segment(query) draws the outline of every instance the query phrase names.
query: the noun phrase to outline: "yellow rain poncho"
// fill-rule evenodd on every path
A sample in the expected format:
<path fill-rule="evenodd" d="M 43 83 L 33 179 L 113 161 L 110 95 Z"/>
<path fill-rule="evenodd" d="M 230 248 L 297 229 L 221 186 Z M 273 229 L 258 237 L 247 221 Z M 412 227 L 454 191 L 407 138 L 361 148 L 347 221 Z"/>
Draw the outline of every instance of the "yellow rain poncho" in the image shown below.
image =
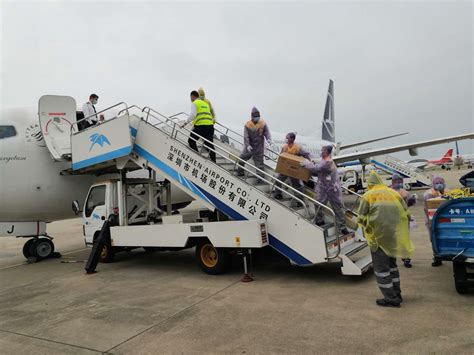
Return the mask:
<path fill-rule="evenodd" d="M 359 207 L 358 214 L 358 222 L 364 230 L 365 237 L 371 250 L 375 251 L 380 247 L 386 255 L 396 258 L 409 258 L 413 255 L 414 248 L 409 236 L 409 224 L 410 216 L 408 208 L 400 194 L 386 186 L 377 173 L 372 172 L 368 179 L 369 190 L 362 197 Z"/>

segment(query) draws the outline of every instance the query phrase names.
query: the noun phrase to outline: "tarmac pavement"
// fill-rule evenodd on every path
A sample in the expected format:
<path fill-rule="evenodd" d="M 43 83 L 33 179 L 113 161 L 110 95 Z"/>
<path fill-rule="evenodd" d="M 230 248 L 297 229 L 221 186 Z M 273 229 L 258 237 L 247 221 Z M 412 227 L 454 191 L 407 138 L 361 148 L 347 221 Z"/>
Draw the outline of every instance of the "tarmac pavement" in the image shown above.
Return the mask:
<path fill-rule="evenodd" d="M 254 270 L 255 282 L 241 284 L 242 269 L 238 264 L 226 275 L 212 276 L 200 272 L 192 251 L 149 253 L 140 250 L 119 254 L 113 264 L 99 264 L 97 274 L 89 275 L 84 274 L 84 263 L 90 251 L 84 248 L 80 220 L 72 220 L 53 223 L 47 229 L 55 238 L 57 249 L 66 256 L 62 259 L 53 259 L 34 264 L 25 264 L 21 251 L 24 240 L 0 239 L 0 354 L 33 353 L 37 354 L 76 353 L 184 353 L 195 352 L 218 353 L 222 352 L 241 353 L 433 353 L 472 353 L 474 348 L 474 294 L 458 295 L 454 288 L 451 263 L 435 268 L 431 267 L 431 248 L 423 220 L 421 195 L 419 201 L 412 210 L 419 226 L 411 233 L 416 249 L 411 270 L 400 266 L 404 302 L 400 310 L 375 306 L 375 299 L 381 297 L 372 273 L 359 277 L 342 276 L 337 263 L 304 268 L 292 267 L 284 259 L 274 256 L 258 259 Z M 444 173 L 450 187 L 466 171 Z"/>

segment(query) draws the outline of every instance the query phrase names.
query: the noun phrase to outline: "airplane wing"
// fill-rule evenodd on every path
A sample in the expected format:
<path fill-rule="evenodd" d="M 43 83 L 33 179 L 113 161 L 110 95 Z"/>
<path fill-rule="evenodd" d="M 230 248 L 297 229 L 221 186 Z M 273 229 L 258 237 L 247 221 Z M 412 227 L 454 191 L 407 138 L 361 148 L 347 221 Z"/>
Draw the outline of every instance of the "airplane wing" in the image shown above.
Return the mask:
<path fill-rule="evenodd" d="M 474 139 L 474 132 L 465 134 L 455 136 L 447 137 L 425 141 L 414 143 L 401 145 L 385 148 L 374 149 L 365 151 L 338 155 L 334 156 L 333 159 L 336 163 L 342 163 L 350 161 L 359 160 L 363 162 L 374 156 L 378 156 L 406 150 L 410 151 L 410 155 L 417 155 L 416 150 L 419 148 L 434 145 L 469 139 Z"/>
<path fill-rule="evenodd" d="M 341 150 L 350 148 L 366 144 L 375 142 L 392 138 L 397 137 L 408 134 L 410 132 L 403 132 L 405 133 L 401 133 L 393 135 L 382 137 L 370 140 L 364 141 L 343 145 L 342 145 L 338 148 Z"/>

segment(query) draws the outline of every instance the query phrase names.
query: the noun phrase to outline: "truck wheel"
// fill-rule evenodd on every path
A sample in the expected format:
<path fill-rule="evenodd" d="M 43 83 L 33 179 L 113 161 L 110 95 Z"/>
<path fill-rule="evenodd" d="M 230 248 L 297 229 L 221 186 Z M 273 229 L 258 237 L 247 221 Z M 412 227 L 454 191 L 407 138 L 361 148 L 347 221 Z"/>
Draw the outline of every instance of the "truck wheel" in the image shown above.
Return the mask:
<path fill-rule="evenodd" d="M 200 242 L 196 247 L 196 255 L 199 264 L 202 270 L 207 273 L 213 275 L 221 274 L 228 270 L 231 265 L 231 256 L 225 249 L 221 248 L 216 248 L 212 245 L 210 241 L 206 240 Z"/>
<path fill-rule="evenodd" d="M 23 254 L 26 259 L 30 258 L 32 256 L 31 251 L 32 253 L 32 246 L 34 242 L 34 239 L 28 239 L 30 240 L 26 241 L 23 247 Z"/>
<path fill-rule="evenodd" d="M 454 279 L 455 283 L 455 287 L 456 291 L 460 294 L 464 294 L 468 293 L 468 288 L 465 283 L 467 281 L 466 268 L 463 262 L 453 262 Z"/>
<path fill-rule="evenodd" d="M 102 263 L 110 263 L 113 261 L 115 254 L 112 247 L 110 245 L 106 244 L 105 244 L 102 249 L 99 260 Z"/>

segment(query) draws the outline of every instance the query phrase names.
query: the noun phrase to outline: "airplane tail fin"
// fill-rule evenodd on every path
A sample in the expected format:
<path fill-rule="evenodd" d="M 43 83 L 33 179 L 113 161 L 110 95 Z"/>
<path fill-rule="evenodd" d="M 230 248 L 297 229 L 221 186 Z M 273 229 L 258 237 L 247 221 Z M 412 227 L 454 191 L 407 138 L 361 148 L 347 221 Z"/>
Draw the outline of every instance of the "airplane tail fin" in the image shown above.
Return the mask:
<path fill-rule="evenodd" d="M 324 114 L 322 124 L 322 139 L 331 142 L 335 142 L 335 131 L 334 108 L 334 85 L 333 80 L 330 80 L 328 90 L 327 97 Z"/>
<path fill-rule="evenodd" d="M 447 159 L 451 159 L 453 155 L 453 149 L 449 149 L 442 158 L 442 160 Z"/>

